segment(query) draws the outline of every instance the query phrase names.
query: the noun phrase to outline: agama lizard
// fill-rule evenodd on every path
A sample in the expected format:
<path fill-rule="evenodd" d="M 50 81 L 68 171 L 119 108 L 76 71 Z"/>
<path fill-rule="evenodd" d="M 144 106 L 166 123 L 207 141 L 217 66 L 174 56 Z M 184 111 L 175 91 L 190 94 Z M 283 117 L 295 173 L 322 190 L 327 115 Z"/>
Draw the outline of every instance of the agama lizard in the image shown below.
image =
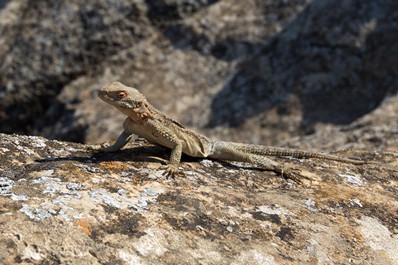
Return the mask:
<path fill-rule="evenodd" d="M 364 161 L 350 159 L 334 155 L 301 150 L 265 146 L 222 141 L 215 141 L 186 128 L 176 121 L 167 117 L 150 104 L 147 100 L 144 95 L 134 88 L 126 86 L 119 82 L 113 82 L 99 90 L 98 96 L 104 101 L 114 106 L 124 114 L 128 116 L 123 125 L 124 129 L 113 145 L 102 148 L 106 152 L 113 152 L 117 151 L 127 144 L 133 135 L 137 135 L 144 138 L 152 143 L 160 145 L 171 149 L 171 153 L 168 164 L 165 167 L 165 175 L 170 176 L 180 175 L 178 167 L 183 153 L 193 157 L 218 159 L 219 160 L 224 160 L 246 162 L 254 164 L 265 170 L 271 170 L 296 181 L 300 182 L 291 169 L 285 168 L 276 162 L 265 156 L 287 156 L 299 158 L 314 158 L 338 161 L 347 163 L 358 164 L 364 164 Z"/>

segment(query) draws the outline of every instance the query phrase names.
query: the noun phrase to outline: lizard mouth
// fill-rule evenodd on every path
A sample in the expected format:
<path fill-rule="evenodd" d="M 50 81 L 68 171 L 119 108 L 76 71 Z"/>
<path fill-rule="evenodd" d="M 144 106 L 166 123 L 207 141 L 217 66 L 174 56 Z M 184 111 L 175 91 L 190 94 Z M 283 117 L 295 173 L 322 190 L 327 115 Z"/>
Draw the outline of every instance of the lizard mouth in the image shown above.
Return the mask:
<path fill-rule="evenodd" d="M 106 92 L 99 90 L 98 95 L 99 98 L 107 102 L 109 101 L 109 97 L 107 96 Z"/>

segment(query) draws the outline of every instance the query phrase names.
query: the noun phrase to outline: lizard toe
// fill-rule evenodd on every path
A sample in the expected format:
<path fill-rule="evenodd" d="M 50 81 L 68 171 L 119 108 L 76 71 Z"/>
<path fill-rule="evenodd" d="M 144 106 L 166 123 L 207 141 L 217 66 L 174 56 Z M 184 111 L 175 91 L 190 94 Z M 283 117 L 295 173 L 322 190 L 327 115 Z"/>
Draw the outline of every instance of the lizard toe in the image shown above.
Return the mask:
<path fill-rule="evenodd" d="M 166 177 L 168 179 L 170 177 L 174 179 L 175 179 L 176 176 L 180 176 L 184 175 L 182 173 L 178 168 L 179 167 L 170 164 L 169 165 L 163 166 L 160 168 L 164 171 L 162 175 Z"/>
<path fill-rule="evenodd" d="M 298 173 L 294 173 L 293 170 L 286 168 L 280 170 L 282 171 L 280 172 L 282 175 L 282 176 L 288 179 L 290 179 L 298 184 L 303 184 L 302 179 L 310 180 L 311 182 L 311 179 L 306 176 L 301 175 Z"/>

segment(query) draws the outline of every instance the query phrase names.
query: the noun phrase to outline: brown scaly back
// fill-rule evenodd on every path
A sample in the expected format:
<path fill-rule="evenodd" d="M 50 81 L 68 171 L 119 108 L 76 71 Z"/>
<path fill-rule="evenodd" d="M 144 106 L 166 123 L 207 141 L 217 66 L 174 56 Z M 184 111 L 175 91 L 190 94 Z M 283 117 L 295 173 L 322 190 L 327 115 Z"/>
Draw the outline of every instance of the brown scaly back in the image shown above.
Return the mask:
<path fill-rule="evenodd" d="M 159 111 L 154 107 L 146 100 L 145 105 L 146 108 L 150 114 L 154 119 L 159 119 L 162 123 L 166 125 L 173 124 L 181 128 L 185 128 L 183 125 L 176 121 L 170 118 L 169 118 L 164 114 Z"/>

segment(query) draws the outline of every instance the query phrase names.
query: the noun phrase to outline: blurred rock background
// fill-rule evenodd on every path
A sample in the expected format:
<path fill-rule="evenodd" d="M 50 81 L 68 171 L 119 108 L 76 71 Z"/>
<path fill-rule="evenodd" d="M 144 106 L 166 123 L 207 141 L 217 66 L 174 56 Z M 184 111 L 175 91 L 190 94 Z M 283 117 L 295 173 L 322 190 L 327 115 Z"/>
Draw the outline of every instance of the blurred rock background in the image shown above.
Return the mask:
<path fill-rule="evenodd" d="M 339 133 L 360 127 L 374 128 L 398 134 L 397 117 L 398 101 L 396 95 L 398 88 L 398 2 L 393 0 L 349 0 L 343 1 L 321 0 L 141 0 L 119 1 L 110 0 L 56 1 L 0 0 L 0 132 L 39 135 L 49 138 L 86 143 L 97 143 L 111 140 L 120 133 L 123 116 L 97 98 L 96 91 L 105 84 L 117 80 L 139 89 L 158 109 L 187 126 L 214 138 L 255 143 L 279 145 L 296 136 L 315 135 L 330 131 L 321 142 L 327 145 L 328 137 L 340 137 Z M 346 140 L 361 139 L 366 130 Z M 373 132 L 370 142 L 377 147 Z"/>

